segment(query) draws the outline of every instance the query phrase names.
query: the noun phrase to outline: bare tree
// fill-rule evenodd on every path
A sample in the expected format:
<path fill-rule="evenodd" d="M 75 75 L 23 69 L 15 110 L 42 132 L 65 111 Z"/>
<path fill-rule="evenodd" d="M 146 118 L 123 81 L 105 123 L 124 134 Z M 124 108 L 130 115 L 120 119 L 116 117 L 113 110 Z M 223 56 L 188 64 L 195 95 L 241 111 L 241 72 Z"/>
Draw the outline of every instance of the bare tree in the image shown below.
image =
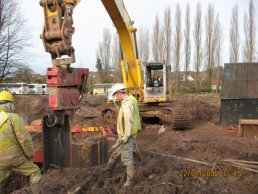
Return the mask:
<path fill-rule="evenodd" d="M 215 81 L 216 79 L 216 88 L 217 92 L 219 91 L 220 75 L 220 67 L 222 66 L 221 62 L 222 48 L 222 32 L 221 23 L 220 23 L 218 15 L 217 16 L 215 26 L 214 32 L 215 35 L 215 39 L 214 37 L 216 43 L 215 52 L 215 60 L 216 72 L 214 78 Z"/>
<path fill-rule="evenodd" d="M 17 71 L 17 70 L 25 68 L 25 66 L 23 63 L 23 59 L 26 53 L 26 49 L 29 45 L 28 44 L 28 34 L 29 33 L 25 34 L 25 21 L 19 13 L 18 4 L 18 0 L 1 0 L 0 3 L 0 81 L 9 76 L 13 75 L 13 72 Z"/>
<path fill-rule="evenodd" d="M 211 71 L 212 69 L 211 73 L 210 84 L 209 84 L 211 87 L 213 80 L 214 82 L 214 75 L 216 75 L 215 71 L 214 70 L 216 66 L 216 51 L 218 43 L 218 34 L 215 34 L 219 32 L 217 30 L 216 32 L 217 23 L 219 23 L 218 14 L 215 21 L 215 17 L 214 16 L 213 28 L 213 32 L 211 48 Z M 210 72 L 209 70 L 208 72 Z"/>
<path fill-rule="evenodd" d="M 195 87 L 197 90 L 200 86 L 200 72 L 202 61 L 202 25 L 202 19 L 201 6 L 199 2 L 198 3 L 197 5 L 195 19 L 193 36 L 194 38 L 194 45 L 195 49 L 194 54 L 194 68 L 196 72 L 195 81 Z"/>
<path fill-rule="evenodd" d="M 181 9 L 179 3 L 177 3 L 175 17 L 175 24 L 174 41 L 174 60 L 175 66 L 174 70 L 175 74 L 174 76 L 175 84 L 175 91 L 177 91 L 177 89 L 179 78 L 180 65 L 181 49 L 181 39 L 182 41 L 181 32 Z"/>
<path fill-rule="evenodd" d="M 160 61 L 162 60 L 163 52 L 162 52 L 164 47 L 163 46 L 163 40 L 164 36 L 163 35 L 163 31 L 161 31 L 161 27 L 159 18 L 157 15 L 155 21 L 153 28 L 152 41 L 152 52 L 153 60 L 156 61 Z"/>
<path fill-rule="evenodd" d="M 214 39 L 214 6 L 210 4 L 209 4 L 206 17 L 206 53 L 206 67 L 208 74 L 208 85 L 211 86 L 212 82 L 212 72 L 214 64 L 214 55 L 215 47 L 213 39 Z"/>
<path fill-rule="evenodd" d="M 164 11 L 164 23 L 163 27 L 164 35 L 164 55 L 163 59 L 165 59 L 167 64 L 171 66 L 171 48 L 172 32 L 172 28 L 171 15 L 171 11 L 170 7 L 167 7 Z"/>
<path fill-rule="evenodd" d="M 186 8 L 185 23 L 184 37 L 185 39 L 185 49 L 184 47 L 185 53 L 185 66 L 184 68 L 185 72 L 186 80 L 187 82 L 187 78 L 189 69 L 191 53 L 191 48 L 190 31 L 190 10 L 189 1 Z"/>
<path fill-rule="evenodd" d="M 34 83 L 38 83 L 38 81 L 41 81 L 43 83 L 45 83 L 45 76 L 42 76 L 42 78 L 44 79 L 40 80 L 35 79 L 36 75 L 34 71 L 30 68 L 25 68 L 23 69 L 18 71 L 14 73 L 14 76 L 12 80 L 16 82 Z"/>
<path fill-rule="evenodd" d="M 111 76 L 110 78 L 111 68 L 110 60 L 111 52 L 110 53 L 111 45 L 111 34 L 109 30 L 108 29 L 104 29 L 103 32 L 103 38 L 99 45 L 97 53 L 97 57 L 99 57 L 102 63 L 102 74 L 100 75 L 102 79 L 102 82 L 106 83 L 111 81 Z"/>
<path fill-rule="evenodd" d="M 149 31 L 148 29 L 144 29 L 142 26 L 139 30 L 139 36 L 138 47 L 139 57 L 142 63 L 143 62 L 147 62 L 149 61 L 150 49 L 150 43 L 149 45 L 150 39 Z"/>
<path fill-rule="evenodd" d="M 164 32 L 161 26 L 159 36 L 159 42 L 158 46 L 159 44 L 159 50 L 158 48 L 159 54 L 159 61 L 164 61 L 166 58 L 166 52 L 165 50 L 166 48 L 164 44 L 165 44 L 165 30 Z"/>
<path fill-rule="evenodd" d="M 230 33 L 229 32 L 230 40 L 230 61 L 231 63 L 235 63 L 239 61 L 239 53 L 240 43 L 239 26 L 238 8 L 238 6 L 236 3 L 234 7 L 232 10 L 231 20 Z"/>
<path fill-rule="evenodd" d="M 112 64 L 114 71 L 114 81 L 117 82 L 121 82 L 123 81 L 122 74 L 121 65 L 121 61 L 122 57 L 121 56 L 121 52 L 122 52 L 120 43 L 118 34 L 117 33 L 113 36 L 112 49 Z"/>
<path fill-rule="evenodd" d="M 248 15 L 246 12 L 244 19 L 244 23 L 245 41 L 244 47 L 243 60 L 246 62 L 253 62 L 255 57 L 255 44 L 256 38 L 255 29 L 255 25 L 254 21 L 255 17 L 255 9 L 253 4 L 253 0 L 250 0 L 249 3 L 249 10 Z"/>

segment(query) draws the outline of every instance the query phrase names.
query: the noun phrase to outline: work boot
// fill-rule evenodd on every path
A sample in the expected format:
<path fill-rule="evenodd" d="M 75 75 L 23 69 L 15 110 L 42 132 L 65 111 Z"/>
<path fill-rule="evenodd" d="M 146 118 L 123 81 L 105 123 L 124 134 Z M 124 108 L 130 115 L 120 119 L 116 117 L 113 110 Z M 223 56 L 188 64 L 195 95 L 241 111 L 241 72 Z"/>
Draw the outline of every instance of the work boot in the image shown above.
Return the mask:
<path fill-rule="evenodd" d="M 128 165 L 127 168 L 127 179 L 125 184 L 124 185 L 125 187 L 132 186 L 135 173 L 135 170 L 134 165 Z"/>
<path fill-rule="evenodd" d="M 40 183 L 33 183 L 35 184 L 30 184 L 30 187 L 32 194 L 40 194 L 41 192 Z"/>

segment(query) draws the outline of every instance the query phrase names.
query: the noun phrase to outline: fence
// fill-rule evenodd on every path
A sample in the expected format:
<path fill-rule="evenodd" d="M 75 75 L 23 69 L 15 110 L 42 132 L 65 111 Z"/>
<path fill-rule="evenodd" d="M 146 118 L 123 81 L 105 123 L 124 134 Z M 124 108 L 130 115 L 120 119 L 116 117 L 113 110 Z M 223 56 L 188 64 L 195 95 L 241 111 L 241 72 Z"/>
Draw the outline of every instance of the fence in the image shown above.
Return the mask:
<path fill-rule="evenodd" d="M 224 65 L 224 71 L 222 84 L 221 99 L 221 121 L 223 125 L 227 125 L 238 124 L 240 119 L 258 119 L 258 63 L 229 63 Z"/>

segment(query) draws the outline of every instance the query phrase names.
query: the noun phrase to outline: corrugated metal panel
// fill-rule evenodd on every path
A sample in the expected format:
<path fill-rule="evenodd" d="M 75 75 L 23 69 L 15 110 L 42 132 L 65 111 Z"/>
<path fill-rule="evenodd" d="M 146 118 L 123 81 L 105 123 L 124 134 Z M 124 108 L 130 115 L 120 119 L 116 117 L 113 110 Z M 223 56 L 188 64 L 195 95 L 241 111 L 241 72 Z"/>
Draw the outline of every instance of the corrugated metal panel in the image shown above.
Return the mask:
<path fill-rule="evenodd" d="M 221 98 L 224 99 L 243 99 L 258 98 L 258 63 L 239 63 L 231 64 L 227 63 L 229 64 L 225 64 L 222 85 L 222 89 Z"/>

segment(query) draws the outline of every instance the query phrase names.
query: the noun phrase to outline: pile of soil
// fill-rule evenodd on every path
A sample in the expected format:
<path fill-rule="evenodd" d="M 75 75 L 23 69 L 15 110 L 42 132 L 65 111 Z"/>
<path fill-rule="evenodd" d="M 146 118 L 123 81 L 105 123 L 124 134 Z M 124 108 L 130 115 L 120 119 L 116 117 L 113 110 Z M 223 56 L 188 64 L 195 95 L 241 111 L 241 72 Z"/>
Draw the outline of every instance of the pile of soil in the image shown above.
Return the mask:
<path fill-rule="evenodd" d="M 21 116 L 26 124 L 31 124 L 31 122 L 38 119 L 42 119 L 43 116 L 48 114 L 48 96 L 46 95 L 16 95 L 14 96 L 15 100 L 15 112 Z"/>
<path fill-rule="evenodd" d="M 258 193 L 257 181 L 258 179 L 258 173 L 253 172 L 237 167 L 219 164 L 221 161 L 227 159 L 258 161 L 258 154 L 257 150 L 258 144 L 258 139 L 242 138 L 238 137 L 236 133 L 229 134 L 225 132 L 225 127 L 220 126 L 219 119 L 220 100 L 218 94 L 201 94 L 197 95 L 184 95 L 174 99 L 173 106 L 177 106 L 190 113 L 193 118 L 193 128 L 188 130 L 172 130 L 171 125 L 149 124 L 143 124 L 143 128 L 137 137 L 137 144 L 141 154 L 142 160 L 136 163 L 137 168 L 134 187 L 124 188 L 123 185 L 126 179 L 126 168 L 120 163 L 118 163 L 111 178 L 108 175 L 105 170 L 105 165 L 101 165 L 88 168 L 50 169 L 47 173 L 43 174 L 41 184 L 45 193 L 64 193 L 79 186 L 82 188 L 80 193 L 137 193 L 135 194 L 177 193 Z M 84 100 L 80 110 L 74 118 L 79 120 L 74 123 L 80 123 L 89 124 L 92 120 L 87 112 L 88 109 L 96 118 L 100 120 L 101 105 L 91 105 Z M 10 181 L 8 189 L 14 193 L 25 193 L 29 190 L 24 182 L 24 178 L 19 177 L 14 180 L 22 187 L 19 191 L 17 187 L 10 187 L 14 182 Z M 80 135 L 76 134 L 72 138 L 88 138 L 89 133 Z M 161 134 L 161 127 L 163 131 Z"/>

